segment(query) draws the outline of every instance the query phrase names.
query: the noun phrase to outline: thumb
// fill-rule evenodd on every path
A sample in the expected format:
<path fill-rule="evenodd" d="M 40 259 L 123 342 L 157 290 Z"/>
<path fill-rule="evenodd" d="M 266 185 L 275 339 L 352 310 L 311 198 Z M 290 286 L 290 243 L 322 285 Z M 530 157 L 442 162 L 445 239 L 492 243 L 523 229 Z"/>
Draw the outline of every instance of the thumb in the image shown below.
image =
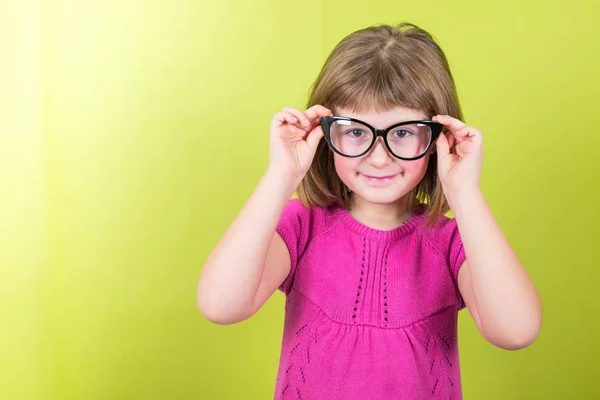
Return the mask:
<path fill-rule="evenodd" d="M 308 135 L 306 139 L 306 141 L 309 147 L 315 152 L 320 140 L 324 135 L 321 125 L 317 125 Z"/>
<path fill-rule="evenodd" d="M 441 133 L 438 138 L 436 142 L 436 150 L 438 159 L 438 163 L 441 163 L 444 158 L 450 154 L 450 145 L 446 136 L 444 133 Z"/>

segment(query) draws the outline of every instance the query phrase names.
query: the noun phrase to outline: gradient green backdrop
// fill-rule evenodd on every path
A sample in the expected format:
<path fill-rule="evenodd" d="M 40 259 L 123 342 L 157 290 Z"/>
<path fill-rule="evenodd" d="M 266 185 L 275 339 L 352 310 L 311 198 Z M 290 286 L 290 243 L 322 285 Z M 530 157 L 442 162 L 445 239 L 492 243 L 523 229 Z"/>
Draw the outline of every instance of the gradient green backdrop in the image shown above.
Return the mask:
<path fill-rule="evenodd" d="M 273 393 L 283 321 L 283 296 L 278 292 L 252 320 L 223 328 L 204 321 L 195 305 L 196 283 L 205 258 L 256 185 L 268 162 L 268 127 L 272 115 L 286 105 L 303 108 L 308 89 L 329 51 L 346 34 L 371 24 L 411 21 L 430 31 L 445 49 L 454 73 L 467 122 L 484 131 L 486 157 L 482 184 L 490 206 L 540 289 L 545 309 L 543 332 L 534 346 L 516 353 L 493 348 L 479 336 L 467 312 L 460 315 L 460 339 L 465 399 L 600 399 L 598 379 L 600 349 L 599 180 L 600 8 L 598 1 L 385 1 L 313 0 L 289 2 L 278 0 L 238 1 L 158 0 L 0 0 L 0 399 L 124 399 L 269 399 Z"/>

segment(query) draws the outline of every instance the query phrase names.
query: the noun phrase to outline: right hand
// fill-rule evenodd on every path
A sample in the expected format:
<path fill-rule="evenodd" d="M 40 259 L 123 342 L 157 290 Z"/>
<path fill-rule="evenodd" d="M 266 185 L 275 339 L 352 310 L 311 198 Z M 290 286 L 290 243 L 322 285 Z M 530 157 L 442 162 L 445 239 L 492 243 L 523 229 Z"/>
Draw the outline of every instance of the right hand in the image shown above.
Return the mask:
<path fill-rule="evenodd" d="M 318 119 L 322 116 L 329 116 L 333 113 L 328 109 L 320 105 L 315 105 L 304 112 L 287 106 L 280 112 L 275 114 L 271 122 L 270 135 L 270 168 L 276 172 L 299 179 L 302 179 L 310 167 L 320 140 L 324 135 Z"/>

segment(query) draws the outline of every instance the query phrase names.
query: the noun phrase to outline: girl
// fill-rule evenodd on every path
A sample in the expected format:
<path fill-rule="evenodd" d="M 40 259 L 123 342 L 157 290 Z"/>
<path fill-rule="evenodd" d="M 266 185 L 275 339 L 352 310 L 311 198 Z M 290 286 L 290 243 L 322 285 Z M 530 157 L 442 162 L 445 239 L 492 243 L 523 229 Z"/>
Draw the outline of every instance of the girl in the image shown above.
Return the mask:
<path fill-rule="evenodd" d="M 528 346 L 537 338 L 541 325 L 541 303 L 533 283 L 492 216 L 479 187 L 483 153 L 481 132 L 463 123 L 455 86 L 445 55 L 428 33 L 411 24 L 371 27 L 353 33 L 339 43 L 328 58 L 313 87 L 306 112 L 286 107 L 272 118 L 270 137 L 270 166 L 252 195 L 207 260 L 198 283 L 198 304 L 203 316 L 218 324 L 233 324 L 251 317 L 278 288 L 286 294 L 286 313 L 275 399 L 365 400 L 370 399 L 458 399 L 462 398 L 457 341 L 457 312 L 466 306 L 483 338 L 500 348 L 513 350 Z M 456 219 L 443 216 L 451 208 Z M 300 199 L 288 200 L 296 190 Z"/>

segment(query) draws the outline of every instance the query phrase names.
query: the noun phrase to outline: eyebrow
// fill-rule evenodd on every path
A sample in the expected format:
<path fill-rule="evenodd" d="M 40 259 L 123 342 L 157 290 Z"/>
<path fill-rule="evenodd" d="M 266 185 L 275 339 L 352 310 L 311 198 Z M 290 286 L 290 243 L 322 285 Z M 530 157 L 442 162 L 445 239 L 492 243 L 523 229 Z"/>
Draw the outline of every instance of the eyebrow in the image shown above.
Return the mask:
<path fill-rule="evenodd" d="M 432 119 L 426 116 L 425 117 L 414 119 L 410 119 L 393 123 L 394 124 L 390 125 L 382 129 L 387 129 L 395 125 L 400 124 L 405 122 L 416 121 L 429 121 Z M 337 117 L 346 118 L 348 118 L 354 121 L 347 121 L 351 123 L 354 122 L 359 122 L 370 126 L 374 126 L 373 125 L 363 120 L 353 117 L 345 116 L 341 116 L 341 115 Z"/>

